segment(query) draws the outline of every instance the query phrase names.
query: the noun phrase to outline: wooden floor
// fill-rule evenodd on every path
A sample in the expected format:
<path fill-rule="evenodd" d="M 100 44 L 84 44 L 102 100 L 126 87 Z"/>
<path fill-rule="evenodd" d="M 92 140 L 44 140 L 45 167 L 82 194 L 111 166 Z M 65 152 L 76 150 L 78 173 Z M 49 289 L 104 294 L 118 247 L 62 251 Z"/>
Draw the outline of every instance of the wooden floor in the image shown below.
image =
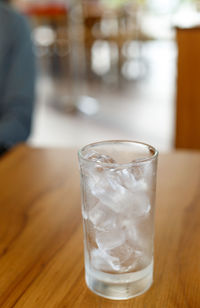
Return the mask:
<path fill-rule="evenodd" d="M 82 93 L 96 98 L 99 103 L 99 110 L 97 114 L 92 116 L 87 116 L 80 113 L 66 113 L 59 109 L 59 96 L 66 95 L 66 90 L 62 91 L 62 84 L 56 86 L 61 88 L 55 95 L 55 85 L 50 78 L 40 78 L 38 84 L 38 99 L 36 104 L 32 134 L 29 141 L 32 146 L 62 146 L 66 147 L 71 146 L 81 146 L 91 142 L 109 139 L 128 139 L 144 141 L 153 145 L 162 151 L 168 150 L 173 147 L 174 139 L 174 108 L 176 55 L 176 48 L 174 42 L 154 42 L 152 43 L 146 43 L 143 47 L 143 51 L 147 65 L 144 79 L 137 81 L 126 81 L 121 88 L 108 84 L 100 85 L 96 82 L 90 83 Z M 54 96 L 54 105 L 52 105 L 52 100 Z M 84 88 L 84 81 L 81 88 Z"/>

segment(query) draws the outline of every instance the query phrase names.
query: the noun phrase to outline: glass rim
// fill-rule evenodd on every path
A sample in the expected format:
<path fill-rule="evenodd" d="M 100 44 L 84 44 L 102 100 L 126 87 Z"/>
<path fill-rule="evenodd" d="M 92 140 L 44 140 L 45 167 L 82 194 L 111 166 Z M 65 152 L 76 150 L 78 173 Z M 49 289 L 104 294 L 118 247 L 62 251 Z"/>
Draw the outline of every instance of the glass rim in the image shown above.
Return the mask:
<path fill-rule="evenodd" d="M 116 167 L 114 168 L 121 167 L 126 168 L 131 167 L 138 164 L 150 162 L 154 160 L 158 157 L 159 151 L 154 147 L 147 143 L 142 142 L 138 141 L 130 140 L 106 140 L 104 141 L 100 141 L 88 144 L 78 150 L 78 155 L 80 159 L 86 162 L 95 164 L 99 163 L 98 164 L 106 167 L 111 166 Z M 90 148 L 100 145 L 113 144 L 111 143 L 116 143 L 114 144 L 120 143 L 124 143 L 141 145 L 147 148 L 149 148 L 149 150 L 153 152 L 152 156 L 148 157 L 147 157 L 141 158 L 136 159 L 128 163 L 112 163 L 98 162 L 84 157 L 83 154 L 84 151 Z"/>

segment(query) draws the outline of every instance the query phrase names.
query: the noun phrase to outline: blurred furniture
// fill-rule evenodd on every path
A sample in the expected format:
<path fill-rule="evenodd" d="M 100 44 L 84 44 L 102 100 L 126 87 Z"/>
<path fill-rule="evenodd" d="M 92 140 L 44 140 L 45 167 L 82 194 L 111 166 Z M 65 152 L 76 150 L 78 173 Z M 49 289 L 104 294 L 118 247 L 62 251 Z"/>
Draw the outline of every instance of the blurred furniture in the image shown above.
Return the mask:
<path fill-rule="evenodd" d="M 177 151 L 172 153 L 160 155 L 158 174 L 155 244 L 155 266 L 154 283 L 148 292 L 131 300 L 117 302 L 101 298 L 93 294 L 86 286 L 84 276 L 83 245 L 79 174 L 76 149 L 48 149 L 30 148 L 26 146 L 20 146 L 0 159 L 0 233 L 1 237 L 0 252 L 0 273 L 1 277 L 0 298 L 0 307 L 55 308 L 74 307 L 81 308 L 114 307 L 123 308 L 127 307 L 150 308 L 200 307 L 200 243 L 199 239 L 200 229 L 199 219 L 200 215 L 199 181 L 200 177 L 200 152 L 191 152 Z"/>
<path fill-rule="evenodd" d="M 53 25 L 57 28 L 61 26 L 66 26 L 67 24 L 67 7 L 58 3 L 48 3 L 44 4 L 31 4 L 27 6 L 25 11 L 23 12 L 27 15 L 30 16 L 33 21 L 36 25 L 42 25 L 46 24 L 49 25 Z"/>
<path fill-rule="evenodd" d="M 126 55 L 123 52 L 123 48 L 125 45 L 125 43 L 129 43 L 132 41 L 139 41 L 141 32 L 140 24 L 141 20 L 141 6 L 135 2 L 125 3 L 125 4 L 115 8 L 110 8 L 102 4 L 102 1 L 82 0 L 83 15 L 84 37 L 84 44 L 86 56 L 86 62 L 91 70 L 92 54 L 92 48 L 96 42 L 100 41 L 109 43 L 112 58 L 112 49 L 113 43 L 116 47 L 117 57 L 118 70 L 119 69 L 118 73 L 121 74 L 122 65 L 126 59 Z M 98 61 L 101 61 L 100 56 Z"/>
<path fill-rule="evenodd" d="M 200 149 L 200 79 L 200 25 L 195 27 L 185 28 L 176 27 L 176 33 L 178 49 L 177 85 L 176 108 L 176 136 L 175 145 L 177 148 L 181 148 Z"/>
<path fill-rule="evenodd" d="M 33 29 L 33 35 L 32 35 L 35 45 L 35 49 L 39 64 L 38 67 L 40 71 L 40 75 L 50 78 L 55 82 L 65 79 L 68 75 L 70 70 L 69 67 L 70 59 L 69 61 L 70 46 L 68 28 L 68 7 L 65 2 L 47 1 L 48 2 L 37 3 L 32 2 L 26 5 L 23 11 L 28 16 L 31 21 Z"/>
<path fill-rule="evenodd" d="M 85 54 L 86 66 L 87 73 L 91 73 L 92 52 L 92 47 L 94 43 L 97 39 L 95 34 L 94 32 L 94 28 L 95 26 L 100 24 L 102 19 L 104 10 L 100 3 L 100 2 L 84 0 L 82 2 L 82 16 L 83 36 L 83 46 Z"/>

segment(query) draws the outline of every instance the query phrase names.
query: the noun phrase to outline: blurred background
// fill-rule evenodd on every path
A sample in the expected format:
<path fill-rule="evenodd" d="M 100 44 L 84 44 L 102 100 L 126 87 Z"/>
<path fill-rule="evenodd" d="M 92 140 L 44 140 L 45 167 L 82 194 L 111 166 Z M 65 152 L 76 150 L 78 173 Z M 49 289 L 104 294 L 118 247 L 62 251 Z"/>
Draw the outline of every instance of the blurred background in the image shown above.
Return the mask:
<path fill-rule="evenodd" d="M 198 63 L 188 64 L 189 60 L 194 59 L 193 51 L 196 47 L 192 43 L 200 46 L 199 33 L 196 37 L 199 21 L 200 0 L 168 0 L 164 1 L 154 0 L 35 0 L 15 0 L 12 4 L 18 10 L 27 16 L 30 21 L 38 68 L 37 93 L 32 133 L 28 143 L 34 146 L 81 146 L 91 142 L 109 139 L 127 139 L 143 141 L 153 145 L 161 151 L 170 150 L 176 147 L 193 147 L 190 142 L 200 128 L 198 122 L 189 136 L 184 138 L 180 126 L 187 122 L 186 116 L 189 112 L 188 106 L 179 114 L 179 106 L 197 102 L 198 107 L 190 107 L 193 111 L 188 126 L 184 128 L 187 132 L 193 124 L 195 115 L 199 117 L 199 96 L 192 97 L 194 83 L 192 79 L 190 69 L 194 71 L 198 68 Z M 183 92 L 188 89 L 188 82 L 189 77 L 189 94 Z M 184 144 L 188 137 L 189 143 Z"/>

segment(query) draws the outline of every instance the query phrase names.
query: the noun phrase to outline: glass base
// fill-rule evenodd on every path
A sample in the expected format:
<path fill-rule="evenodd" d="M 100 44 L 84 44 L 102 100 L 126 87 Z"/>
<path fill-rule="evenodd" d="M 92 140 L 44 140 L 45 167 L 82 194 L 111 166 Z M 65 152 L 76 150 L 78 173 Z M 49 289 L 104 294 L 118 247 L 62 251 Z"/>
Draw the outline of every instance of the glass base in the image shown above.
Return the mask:
<path fill-rule="evenodd" d="M 120 274 L 111 274 L 95 271 L 91 271 L 86 268 L 86 281 L 87 285 L 91 291 L 102 297 L 110 299 L 119 300 L 123 300 L 135 297 L 142 294 L 149 289 L 152 284 L 153 280 L 153 262 L 149 266 L 142 270 L 134 273 Z"/>

